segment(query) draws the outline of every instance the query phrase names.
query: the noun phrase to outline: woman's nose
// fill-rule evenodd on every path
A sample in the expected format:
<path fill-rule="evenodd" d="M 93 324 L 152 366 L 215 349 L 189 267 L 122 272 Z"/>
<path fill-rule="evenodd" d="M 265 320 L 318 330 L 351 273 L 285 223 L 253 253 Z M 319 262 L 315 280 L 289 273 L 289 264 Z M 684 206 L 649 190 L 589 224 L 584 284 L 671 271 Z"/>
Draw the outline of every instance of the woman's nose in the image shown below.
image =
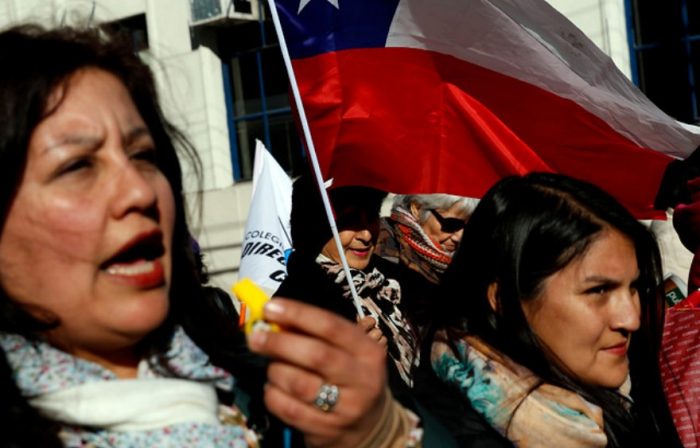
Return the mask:
<path fill-rule="evenodd" d="M 368 242 L 372 240 L 372 232 L 368 229 L 362 229 L 355 232 L 355 238 L 361 240 L 365 242 Z"/>
<path fill-rule="evenodd" d="M 616 302 L 613 309 L 613 314 L 611 317 L 611 325 L 614 330 L 624 330 L 629 332 L 633 332 L 639 329 L 640 325 L 640 301 L 638 292 L 634 291 L 634 292 L 625 293 L 620 296 Z"/>
<path fill-rule="evenodd" d="M 129 161 L 117 168 L 114 181 L 113 210 L 115 217 L 121 217 L 133 212 L 142 213 L 155 210 L 157 202 L 157 194 L 154 187 L 147 177 L 145 173 L 140 170 Z"/>

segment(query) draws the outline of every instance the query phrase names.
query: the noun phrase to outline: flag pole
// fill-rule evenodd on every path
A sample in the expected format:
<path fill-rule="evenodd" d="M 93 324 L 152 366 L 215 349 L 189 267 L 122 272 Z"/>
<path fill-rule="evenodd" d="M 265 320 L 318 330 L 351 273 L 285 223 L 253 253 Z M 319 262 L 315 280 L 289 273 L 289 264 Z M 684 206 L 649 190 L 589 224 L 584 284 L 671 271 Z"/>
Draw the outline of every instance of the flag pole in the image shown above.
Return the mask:
<path fill-rule="evenodd" d="M 274 0 L 267 0 L 277 34 L 283 58 L 289 79 L 296 108 L 298 112 L 303 132 L 306 145 L 327 217 L 348 283 L 353 298 L 353 302 L 359 316 L 364 318 L 364 313 L 361 306 L 361 302 L 358 295 L 351 275 L 350 270 L 339 235 L 337 227 L 318 161 L 315 148 L 300 94 L 295 74 L 292 67 L 291 60 L 277 10 Z"/>

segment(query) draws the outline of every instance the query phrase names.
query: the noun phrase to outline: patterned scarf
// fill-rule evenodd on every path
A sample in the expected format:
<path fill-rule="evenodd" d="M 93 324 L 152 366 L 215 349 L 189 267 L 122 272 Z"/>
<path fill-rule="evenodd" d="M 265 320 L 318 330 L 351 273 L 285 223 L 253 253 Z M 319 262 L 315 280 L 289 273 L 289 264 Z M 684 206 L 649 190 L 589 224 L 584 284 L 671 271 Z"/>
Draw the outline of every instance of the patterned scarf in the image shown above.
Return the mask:
<path fill-rule="evenodd" d="M 395 262 L 400 262 L 413 270 L 418 272 L 433 283 L 438 284 L 442 275 L 452 260 L 452 253 L 442 250 L 439 244 L 428 236 L 409 210 L 397 206 L 392 209 L 391 217 L 387 220 L 382 220 L 382 227 L 380 231 L 377 246 L 377 255 Z"/>
<path fill-rule="evenodd" d="M 402 379 L 407 385 L 412 386 L 412 367 L 419 365 L 419 353 L 414 330 L 412 326 L 399 309 L 400 297 L 400 286 L 396 280 L 387 278 L 377 269 L 373 268 L 368 272 L 350 268 L 350 270 L 355 288 L 362 303 L 362 308 L 366 316 L 372 316 L 376 321 L 378 326 L 388 341 L 388 352 Z M 352 300 L 352 294 L 343 269 L 341 265 L 320 254 L 315 260 L 332 279 L 334 283 L 342 287 L 344 298 Z"/>
<path fill-rule="evenodd" d="M 548 384 L 540 385 L 540 379 L 527 369 L 514 362 L 477 338 L 468 336 L 456 342 L 458 355 L 445 343 L 439 342 L 444 335 L 439 335 L 433 344 L 431 356 L 432 367 L 443 382 L 455 386 L 469 401 L 474 409 L 485 418 L 492 427 L 518 447 L 555 446 L 561 448 L 606 447 L 607 439 L 603 427 L 603 413 L 601 408 L 585 400 L 576 393 Z M 629 378 L 619 391 L 622 395 L 628 397 L 630 385 Z"/>
<path fill-rule="evenodd" d="M 95 363 L 75 357 L 44 342 L 30 341 L 17 334 L 0 333 L 0 345 L 14 374 L 14 379 L 23 396 L 33 403 L 44 403 L 55 407 L 57 402 L 50 397 L 61 396 L 65 392 L 76 391 L 76 396 L 80 396 L 81 388 L 100 390 L 100 384 L 116 386 L 124 387 L 124 390 L 143 390 L 140 386 L 149 384 L 160 385 L 159 381 L 168 376 L 193 381 L 178 381 L 187 384 L 207 386 L 225 391 L 233 390 L 234 379 L 228 372 L 211 364 L 206 354 L 178 327 L 174 331 L 168 352 L 161 358 L 156 356 L 140 361 L 136 380 L 121 380 L 111 371 Z M 214 424 L 208 423 L 183 422 L 155 429 L 137 430 L 111 430 L 104 427 L 88 427 L 75 424 L 64 424 L 60 435 L 66 447 L 115 447 L 138 446 L 161 447 L 205 447 L 216 446 L 242 448 L 257 446 L 257 436 L 245 426 L 245 418 L 236 407 L 217 405 L 215 391 L 212 396 L 214 403 Z M 85 406 L 93 406 L 97 409 L 113 408 L 115 414 L 129 415 L 128 411 L 121 409 L 118 399 L 106 404 L 99 394 L 86 394 Z M 119 421 L 113 422 L 115 427 L 128 426 L 129 422 Z M 168 369 L 158 368 L 158 359 L 162 359 Z M 140 398 L 144 401 L 149 401 L 148 393 L 143 393 Z M 169 379 L 175 385 L 179 382 Z M 169 368 L 173 373 L 165 373 Z"/>

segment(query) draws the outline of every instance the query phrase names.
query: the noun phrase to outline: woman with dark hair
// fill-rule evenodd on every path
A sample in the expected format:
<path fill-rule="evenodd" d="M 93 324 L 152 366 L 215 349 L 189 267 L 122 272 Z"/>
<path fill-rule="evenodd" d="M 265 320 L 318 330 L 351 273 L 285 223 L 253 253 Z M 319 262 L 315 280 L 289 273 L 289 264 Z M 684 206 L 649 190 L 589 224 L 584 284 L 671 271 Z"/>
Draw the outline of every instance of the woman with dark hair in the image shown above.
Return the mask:
<path fill-rule="evenodd" d="M 460 392 L 473 421 L 482 421 L 481 433 L 495 433 L 519 447 L 539 446 L 580 447 L 681 446 L 662 389 L 658 360 L 664 314 L 661 267 L 658 249 L 652 235 L 609 195 L 590 184 L 560 175 L 539 173 L 501 180 L 485 195 L 470 218 L 460 248 L 444 278 L 437 321 L 444 330 L 437 335 L 432 352 L 432 365 L 447 389 Z M 479 425 L 463 425 L 455 431 L 473 441 Z"/>
<path fill-rule="evenodd" d="M 328 312 L 292 301 L 272 300 L 265 308 L 266 319 L 285 328 L 275 333 L 254 332 L 248 343 L 252 350 L 270 358 L 266 378 L 260 358 L 248 351 L 245 339 L 219 303 L 204 296 L 187 226 L 176 146 L 197 161 L 185 139 L 163 118 L 150 70 L 125 42 L 92 32 L 65 28 L 49 31 L 37 26 L 20 26 L 0 33 L 0 210 L 0 412 L 3 444 L 11 446 L 257 446 L 269 419 L 262 403 L 283 421 L 303 431 L 307 446 L 384 446 L 417 437 L 413 416 L 392 400 L 387 390 L 383 350 L 359 329 Z M 278 446 L 268 432 L 263 441 Z"/>

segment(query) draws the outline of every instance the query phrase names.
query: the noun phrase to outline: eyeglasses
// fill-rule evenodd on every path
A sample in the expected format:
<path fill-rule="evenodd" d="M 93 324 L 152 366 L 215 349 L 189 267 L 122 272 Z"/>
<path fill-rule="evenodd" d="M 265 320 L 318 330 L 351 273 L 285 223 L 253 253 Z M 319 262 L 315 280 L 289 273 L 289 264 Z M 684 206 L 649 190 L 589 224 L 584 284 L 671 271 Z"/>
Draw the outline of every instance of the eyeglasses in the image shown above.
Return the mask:
<path fill-rule="evenodd" d="M 462 229 L 466 226 L 466 221 L 456 218 L 446 218 L 441 215 L 434 209 L 430 209 L 430 211 L 439 223 L 441 228 L 442 232 L 447 233 L 454 233 Z"/>

